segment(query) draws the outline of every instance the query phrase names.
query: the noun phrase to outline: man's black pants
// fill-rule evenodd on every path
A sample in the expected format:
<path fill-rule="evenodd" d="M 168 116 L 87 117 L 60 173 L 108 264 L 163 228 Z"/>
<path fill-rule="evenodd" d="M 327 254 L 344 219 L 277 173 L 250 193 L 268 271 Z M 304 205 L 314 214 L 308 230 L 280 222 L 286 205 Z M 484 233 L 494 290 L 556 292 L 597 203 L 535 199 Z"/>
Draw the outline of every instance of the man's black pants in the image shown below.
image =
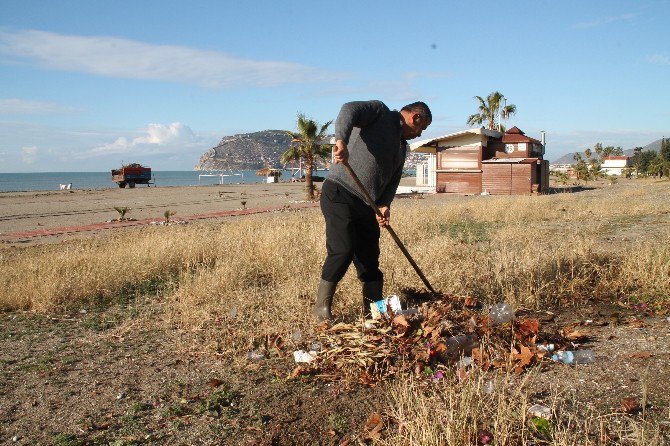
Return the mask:
<path fill-rule="evenodd" d="M 380 229 L 373 210 L 364 201 L 333 181 L 326 180 L 323 184 L 320 201 L 320 206 L 326 222 L 326 234 L 327 256 L 323 266 L 321 278 L 326 281 L 336 283 L 342 279 L 352 261 L 356 268 L 359 280 L 363 282 L 373 282 L 383 280 L 383 275 L 379 268 L 379 259 L 380 251 L 379 247 Z"/>

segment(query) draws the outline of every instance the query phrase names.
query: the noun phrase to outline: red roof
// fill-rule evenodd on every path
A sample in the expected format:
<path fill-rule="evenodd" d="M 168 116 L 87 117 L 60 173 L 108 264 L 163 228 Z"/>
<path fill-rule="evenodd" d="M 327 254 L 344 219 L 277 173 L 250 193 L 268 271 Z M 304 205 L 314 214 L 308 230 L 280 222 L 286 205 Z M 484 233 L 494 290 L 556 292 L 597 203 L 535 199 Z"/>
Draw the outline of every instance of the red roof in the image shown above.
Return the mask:
<path fill-rule="evenodd" d="M 535 143 L 542 144 L 539 140 L 526 136 L 523 131 L 515 126 L 510 129 L 506 131 L 502 138 L 502 143 Z"/>

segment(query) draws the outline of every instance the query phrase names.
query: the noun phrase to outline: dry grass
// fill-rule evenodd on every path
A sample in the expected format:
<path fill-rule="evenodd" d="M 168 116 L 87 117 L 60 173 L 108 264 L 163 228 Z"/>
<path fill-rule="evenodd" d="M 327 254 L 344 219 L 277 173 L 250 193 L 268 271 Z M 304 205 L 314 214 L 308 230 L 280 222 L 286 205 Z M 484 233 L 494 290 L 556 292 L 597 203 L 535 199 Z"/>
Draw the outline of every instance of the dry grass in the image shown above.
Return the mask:
<path fill-rule="evenodd" d="M 395 206 L 394 227 L 436 289 L 458 294 L 472 294 L 487 302 L 505 300 L 532 307 L 554 300 L 580 301 L 589 297 L 667 296 L 670 285 L 670 227 L 656 224 L 650 237 L 635 239 L 614 249 L 604 248 L 604 237 L 648 219 L 661 218 L 670 211 L 667 183 L 621 189 L 626 205 L 614 194 L 570 194 L 534 197 L 471 197 L 439 204 L 416 200 L 399 200 Z M 99 239 L 16 251 L 0 250 L 0 266 L 3 272 L 0 293 L 0 308 L 51 311 L 111 297 L 125 289 L 147 282 L 174 281 L 172 321 L 188 327 L 201 327 L 234 311 L 236 320 L 255 324 L 254 328 L 288 329 L 307 313 L 325 251 L 322 219 L 317 210 L 250 218 L 219 225 L 196 225 L 155 228 Z M 420 281 L 388 237 L 383 234 L 381 264 L 386 276 L 386 290 L 392 293 L 405 286 L 421 287 Z M 339 286 L 336 310 L 352 318 L 359 309 L 359 285 L 351 272 Z"/>
<path fill-rule="evenodd" d="M 523 379 L 507 376 L 492 382 L 489 374 L 475 375 L 465 382 L 447 381 L 429 388 L 412 381 L 394 384 L 389 394 L 391 411 L 387 414 L 397 426 L 390 437 L 385 439 L 384 444 L 395 445 L 455 446 L 478 443 L 478 433 L 484 430 L 494 434 L 493 445 L 551 444 L 559 446 L 580 445 L 588 446 L 623 445 L 659 446 L 665 444 L 658 426 L 639 418 L 620 413 L 600 415 L 593 413 L 586 406 L 569 395 L 552 392 L 550 408 L 553 416 L 542 425 L 536 425 L 528 410 L 531 405 L 525 384 L 533 380 L 535 373 L 528 373 Z"/>

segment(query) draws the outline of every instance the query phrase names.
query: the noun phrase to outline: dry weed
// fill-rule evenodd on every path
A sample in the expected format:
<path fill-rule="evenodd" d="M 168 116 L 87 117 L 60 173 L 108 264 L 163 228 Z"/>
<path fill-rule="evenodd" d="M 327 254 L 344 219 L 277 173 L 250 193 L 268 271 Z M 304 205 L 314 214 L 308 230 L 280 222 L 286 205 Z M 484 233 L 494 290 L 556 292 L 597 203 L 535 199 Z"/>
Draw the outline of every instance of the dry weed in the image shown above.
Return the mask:
<path fill-rule="evenodd" d="M 659 426 L 622 413 L 614 413 L 603 416 L 590 412 L 584 404 L 554 390 L 545 403 L 551 409 L 552 415 L 547 421 L 535 418 L 527 411 L 533 404 L 526 390 L 526 384 L 534 380 L 534 373 L 529 373 L 521 379 L 505 374 L 492 375 L 483 373 L 471 376 L 465 383 L 448 379 L 438 384 L 428 387 L 414 380 L 394 383 L 389 393 L 390 403 L 388 416 L 397 426 L 383 443 L 389 445 L 415 445 L 436 446 L 489 444 L 502 445 L 535 444 L 550 444 L 560 446 L 577 445 L 602 446 L 615 444 L 655 446 L 664 445 L 664 440 L 659 430 Z M 483 434 L 490 434 L 493 440 L 483 444 L 480 439 Z"/>
<path fill-rule="evenodd" d="M 93 240 L 16 251 L 0 250 L 0 308 L 55 311 L 101 299 L 110 299 L 124 290 L 147 282 L 176 281 L 168 313 L 170 321 L 186 328 L 201 328 L 215 323 L 224 326 L 234 320 L 234 333 L 243 330 L 248 338 L 262 329 L 286 333 L 309 324 L 309 308 L 325 254 L 322 216 L 316 210 L 259 216 L 223 223 L 154 228 Z M 474 295 L 484 302 L 507 301 L 531 307 L 554 301 L 576 302 L 595 297 L 666 298 L 669 293 L 670 229 L 658 225 L 652 240 L 633 240 L 617 249 L 603 249 L 603 236 L 647 218 L 661 220 L 670 210 L 666 185 L 649 184 L 624 190 L 627 206 L 621 206 L 621 196 L 575 194 L 529 197 L 467 197 L 449 200 L 440 206 L 427 200 L 399 200 L 394 207 L 393 226 L 435 288 L 446 293 Z M 381 263 L 386 276 L 386 292 L 393 293 L 405 287 L 421 287 L 421 283 L 390 239 L 383 233 Z M 359 284 L 351 270 L 338 287 L 335 312 L 351 320 L 361 311 Z"/>

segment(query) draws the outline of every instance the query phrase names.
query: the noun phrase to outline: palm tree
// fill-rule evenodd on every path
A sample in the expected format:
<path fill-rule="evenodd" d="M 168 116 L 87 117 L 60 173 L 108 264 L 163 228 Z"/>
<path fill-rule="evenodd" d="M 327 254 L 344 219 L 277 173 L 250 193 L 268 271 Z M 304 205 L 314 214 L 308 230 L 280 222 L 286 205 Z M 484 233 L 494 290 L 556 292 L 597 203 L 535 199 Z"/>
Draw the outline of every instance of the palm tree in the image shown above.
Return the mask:
<path fill-rule="evenodd" d="M 333 120 L 329 121 L 319 128 L 318 123 L 310 119 L 306 118 L 304 114 L 299 113 L 297 117 L 297 123 L 298 133 L 287 131 L 292 139 L 291 144 L 288 150 L 281 155 L 281 162 L 285 165 L 291 161 L 303 161 L 305 165 L 306 196 L 308 200 L 313 200 L 315 196 L 315 191 L 312 174 L 319 159 L 326 159 L 330 156 L 332 145 L 323 142 L 326 136 L 326 132 Z"/>
<path fill-rule="evenodd" d="M 475 96 L 474 98 L 479 101 L 478 113 L 472 115 L 467 119 L 467 124 L 473 126 L 480 126 L 485 122 L 487 122 L 487 128 L 495 131 L 497 126 L 496 121 L 498 114 L 500 114 L 501 119 L 508 119 L 509 116 L 516 113 L 516 106 L 512 104 L 508 105 L 505 105 L 505 97 L 500 92 L 496 91 L 489 94 L 485 100 L 480 96 Z M 504 128 L 501 125 L 501 128 L 504 132 Z"/>

